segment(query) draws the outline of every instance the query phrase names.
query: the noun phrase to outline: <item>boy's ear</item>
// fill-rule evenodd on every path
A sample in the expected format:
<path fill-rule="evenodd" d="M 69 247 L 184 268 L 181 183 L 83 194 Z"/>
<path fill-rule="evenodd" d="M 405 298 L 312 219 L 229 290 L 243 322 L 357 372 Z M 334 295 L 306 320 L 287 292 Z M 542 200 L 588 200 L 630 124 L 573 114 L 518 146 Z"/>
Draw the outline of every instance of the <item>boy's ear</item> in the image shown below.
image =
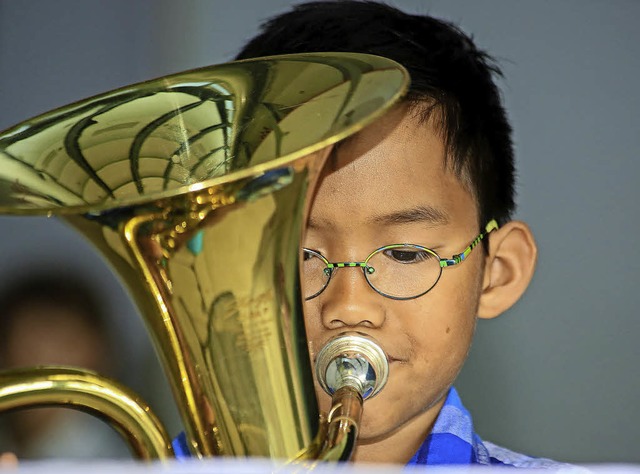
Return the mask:
<path fill-rule="evenodd" d="M 483 288 L 478 307 L 478 317 L 488 319 L 496 317 L 511 307 L 521 296 L 528 286 L 534 273 L 537 257 L 537 247 L 532 232 L 526 223 L 518 221 L 511 221 L 489 234 L 489 253 L 486 257 L 483 282 Z"/>

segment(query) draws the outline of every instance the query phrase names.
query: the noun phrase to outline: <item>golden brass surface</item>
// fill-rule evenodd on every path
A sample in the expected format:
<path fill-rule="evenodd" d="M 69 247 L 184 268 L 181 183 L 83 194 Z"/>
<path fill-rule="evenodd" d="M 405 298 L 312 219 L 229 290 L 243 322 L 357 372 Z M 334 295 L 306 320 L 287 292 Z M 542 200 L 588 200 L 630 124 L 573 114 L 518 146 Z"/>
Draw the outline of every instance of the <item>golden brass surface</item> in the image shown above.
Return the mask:
<path fill-rule="evenodd" d="M 0 412 L 25 408 L 50 405 L 52 398 L 65 401 L 65 405 L 87 412 L 105 420 L 125 438 L 134 454 L 140 459 L 164 459 L 174 456 L 169 438 L 160 422 L 147 405 L 128 389 L 118 383 L 88 371 L 52 366 L 27 369 L 6 370 L 0 373 Z M 30 390 L 26 400 L 24 394 L 25 386 Z"/>
<path fill-rule="evenodd" d="M 67 106 L 18 125 L 0 134 L 0 214 L 60 216 L 95 244 L 120 277 L 138 305 L 165 370 L 184 423 L 189 447 L 195 456 L 225 455 L 304 459 L 322 456 L 327 428 L 320 425 L 305 334 L 299 278 L 300 245 L 311 194 L 319 172 L 332 144 L 358 131 L 389 109 L 405 92 L 409 78 L 402 67 L 386 59 L 366 55 L 321 53 L 256 59 L 195 70 L 130 86 Z M 24 403 L 45 396 L 25 382 Z M 47 403 L 63 402 L 55 391 Z M 328 454 L 327 458 L 344 458 L 348 453 Z"/>

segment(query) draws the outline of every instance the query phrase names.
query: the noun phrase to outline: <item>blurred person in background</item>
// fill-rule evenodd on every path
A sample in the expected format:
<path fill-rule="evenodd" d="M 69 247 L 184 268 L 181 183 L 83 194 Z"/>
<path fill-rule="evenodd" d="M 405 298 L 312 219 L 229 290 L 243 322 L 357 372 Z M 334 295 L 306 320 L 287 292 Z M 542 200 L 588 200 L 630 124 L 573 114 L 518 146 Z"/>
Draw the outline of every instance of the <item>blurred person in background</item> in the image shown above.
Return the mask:
<path fill-rule="evenodd" d="M 39 272 L 13 280 L 0 288 L 0 366 L 1 370 L 46 365 L 59 365 L 72 366 L 97 372 L 103 376 L 114 377 L 118 368 L 114 355 L 118 352 L 111 342 L 103 305 L 94 289 L 80 277 L 62 274 L 53 270 Z M 102 421 L 90 415 L 69 408 L 53 407 L 26 409 L 0 415 L 0 452 L 13 452 L 21 459 L 64 458 L 110 458 L 131 456 L 125 443 L 115 431 Z"/>

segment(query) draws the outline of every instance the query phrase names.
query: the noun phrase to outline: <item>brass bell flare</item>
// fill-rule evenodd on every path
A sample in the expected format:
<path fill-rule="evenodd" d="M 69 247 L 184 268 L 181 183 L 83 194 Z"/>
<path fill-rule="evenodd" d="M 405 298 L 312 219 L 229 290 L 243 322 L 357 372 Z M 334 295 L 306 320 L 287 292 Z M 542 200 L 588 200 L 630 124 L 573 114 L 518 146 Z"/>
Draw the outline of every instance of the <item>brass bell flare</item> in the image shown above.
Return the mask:
<path fill-rule="evenodd" d="M 107 260 L 138 306 L 170 385 L 184 425 L 188 447 L 194 456 L 254 456 L 287 459 L 347 459 L 351 446 L 326 440 L 327 429 L 318 412 L 304 323 L 300 276 L 301 245 L 314 188 L 333 145 L 378 119 L 403 97 L 408 85 L 408 72 L 395 62 L 375 56 L 346 53 L 314 53 L 251 59 L 188 71 L 121 88 L 51 111 L 0 133 L 0 214 L 57 216 L 83 234 Z M 0 385 L 21 386 L 22 394 L 12 393 L 12 407 L 20 403 L 75 404 L 64 386 L 47 393 L 29 381 L 0 373 Z M 369 396 L 369 382 L 363 381 L 358 397 Z"/>

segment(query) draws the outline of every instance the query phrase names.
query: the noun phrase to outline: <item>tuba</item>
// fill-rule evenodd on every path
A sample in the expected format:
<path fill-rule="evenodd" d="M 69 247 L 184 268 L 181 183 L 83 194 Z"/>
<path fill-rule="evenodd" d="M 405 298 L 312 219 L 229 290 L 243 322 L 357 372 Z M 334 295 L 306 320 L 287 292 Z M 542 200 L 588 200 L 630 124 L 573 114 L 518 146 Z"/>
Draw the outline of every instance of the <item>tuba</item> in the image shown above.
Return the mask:
<path fill-rule="evenodd" d="M 317 53 L 260 58 L 198 69 L 129 86 L 60 108 L 20 124 L 0 134 L 0 214 L 58 216 L 87 237 L 116 272 L 139 309 L 171 387 L 184 427 L 187 444 L 193 456 L 258 456 L 298 461 L 348 459 L 354 445 L 363 399 L 374 395 L 386 381 L 387 360 L 375 341 L 357 335 L 340 337 L 326 345 L 314 368 L 320 383 L 334 398 L 330 415 L 319 415 L 304 326 L 299 266 L 301 241 L 313 189 L 332 144 L 356 132 L 388 110 L 406 91 L 409 76 L 401 66 L 387 59 L 368 55 Z M 143 459 L 172 457 L 171 439 L 143 400 L 124 386 L 81 368 L 41 367 L 0 372 L 0 411 L 44 405 L 62 405 L 83 410 L 105 419 L 127 439 L 134 454 Z"/>

